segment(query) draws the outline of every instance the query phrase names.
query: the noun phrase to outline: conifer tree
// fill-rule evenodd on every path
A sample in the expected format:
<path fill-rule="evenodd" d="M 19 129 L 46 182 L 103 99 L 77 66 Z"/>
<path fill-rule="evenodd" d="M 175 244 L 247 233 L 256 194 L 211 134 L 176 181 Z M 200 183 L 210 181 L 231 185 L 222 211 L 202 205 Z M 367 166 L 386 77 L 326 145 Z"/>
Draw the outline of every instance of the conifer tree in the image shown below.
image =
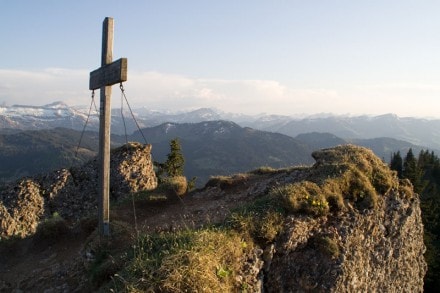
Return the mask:
<path fill-rule="evenodd" d="M 403 169 L 402 174 L 403 178 L 405 178 L 409 179 L 412 183 L 414 187 L 414 191 L 420 195 L 423 191 L 423 171 L 419 166 L 411 148 L 410 148 L 403 162 Z"/>
<path fill-rule="evenodd" d="M 397 174 L 399 178 L 403 178 L 403 160 L 401 156 L 400 151 L 397 151 L 397 153 L 393 153 L 390 164 L 390 168 L 393 170 L 397 171 Z"/>
<path fill-rule="evenodd" d="M 417 166 L 422 174 L 422 179 L 419 181 L 424 183 L 421 187 L 422 191 L 420 194 L 422 217 L 424 228 L 424 241 L 427 249 L 424 256 L 428 266 L 428 270 L 425 279 L 425 292 L 437 292 L 440 285 L 440 159 L 432 152 L 422 150 L 419 155 L 417 162 Z"/>
<path fill-rule="evenodd" d="M 420 205 L 422 212 L 422 218 L 424 226 L 424 242 L 427 249 L 424 256 L 428 266 L 428 270 L 424 280 L 425 292 L 437 292 L 440 285 L 440 159 L 432 152 L 422 150 L 417 160 L 415 157 L 411 148 L 404 159 L 402 169 L 402 160 L 399 152 L 393 154 L 390 164 L 390 168 L 399 172 L 401 167 L 402 177 L 410 180 L 414 187 L 414 191 L 420 195 Z"/>
<path fill-rule="evenodd" d="M 167 160 L 164 164 L 165 170 L 170 177 L 181 176 L 185 175 L 184 174 L 184 163 L 185 161 L 181 150 L 181 146 L 179 141 L 178 138 L 176 138 L 170 141 L 170 152 L 167 156 Z"/>

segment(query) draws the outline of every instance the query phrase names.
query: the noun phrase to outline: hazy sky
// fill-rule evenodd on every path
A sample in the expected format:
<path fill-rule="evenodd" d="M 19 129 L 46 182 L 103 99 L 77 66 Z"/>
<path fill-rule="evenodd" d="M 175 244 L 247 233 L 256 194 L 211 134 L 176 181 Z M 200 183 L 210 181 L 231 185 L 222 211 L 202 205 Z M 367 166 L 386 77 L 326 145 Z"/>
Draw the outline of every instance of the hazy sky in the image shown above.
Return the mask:
<path fill-rule="evenodd" d="M 19 0 L 0 0 L 0 104 L 22 104 L 41 105 L 60 100 L 72 105 L 88 105 L 90 100 L 88 85 L 89 72 L 100 66 L 102 23 L 106 15 L 115 19 L 114 59 L 128 57 L 128 80 L 125 85 L 127 97 L 133 107 L 144 106 L 151 109 L 183 110 L 204 107 L 214 107 L 228 112 L 285 114 L 292 115 L 304 113 L 369 114 L 395 113 L 401 116 L 440 116 L 440 1 L 406 0 L 288 0 L 284 1 L 236 0 L 208 1 L 177 0 L 143 1 L 81 0 L 70 1 L 52 0 L 27 1 Z M 114 85 L 112 107 L 120 107 L 120 93 L 118 87 Z"/>

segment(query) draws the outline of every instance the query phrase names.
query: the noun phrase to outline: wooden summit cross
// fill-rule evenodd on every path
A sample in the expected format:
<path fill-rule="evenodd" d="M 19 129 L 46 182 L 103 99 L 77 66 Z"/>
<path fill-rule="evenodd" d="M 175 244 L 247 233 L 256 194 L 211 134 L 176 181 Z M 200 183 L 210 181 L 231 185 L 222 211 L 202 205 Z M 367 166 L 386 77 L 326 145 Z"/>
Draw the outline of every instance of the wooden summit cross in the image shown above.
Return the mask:
<path fill-rule="evenodd" d="M 110 169 L 110 133 L 111 105 L 111 86 L 115 84 L 123 82 L 127 80 L 127 58 L 122 58 L 112 63 L 113 53 L 113 41 L 114 23 L 113 18 L 106 17 L 103 23 L 102 48 L 101 67 L 91 72 L 90 75 L 89 90 L 100 89 L 100 118 L 99 141 L 99 163 L 100 167 L 99 176 L 98 212 L 99 222 L 99 231 L 101 236 L 110 236 L 109 221 L 109 203 Z"/>

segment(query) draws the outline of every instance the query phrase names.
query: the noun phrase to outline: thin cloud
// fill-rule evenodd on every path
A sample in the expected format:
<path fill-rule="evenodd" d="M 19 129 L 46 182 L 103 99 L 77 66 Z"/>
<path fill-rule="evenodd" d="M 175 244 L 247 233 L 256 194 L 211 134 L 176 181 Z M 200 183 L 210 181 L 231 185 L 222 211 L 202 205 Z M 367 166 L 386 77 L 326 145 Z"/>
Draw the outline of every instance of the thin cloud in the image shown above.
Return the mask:
<path fill-rule="evenodd" d="M 42 71 L 4 70 L 0 69 L 0 101 L 10 104 L 17 104 L 41 105 L 60 100 L 72 102 L 79 101 L 83 102 L 88 91 L 87 88 L 88 72 L 81 70 L 71 70 L 50 68 Z"/>
<path fill-rule="evenodd" d="M 345 114 L 373 114 L 394 113 L 407 116 L 440 116 L 431 105 L 440 93 L 440 86 L 435 85 L 411 83 L 407 84 L 401 83 L 378 85 L 350 86 L 341 89 L 329 88 L 294 88 L 274 80 L 239 80 L 195 78 L 181 75 L 156 72 L 135 72 L 128 73 L 128 80 L 125 84 L 125 93 L 132 106 L 174 111 L 187 110 L 203 107 L 213 107 L 229 112 L 252 114 L 263 113 L 284 115 L 326 113 Z M 63 101 L 71 105 L 88 105 L 90 100 L 90 92 L 88 88 L 89 71 L 57 68 L 50 68 L 40 71 L 0 70 L 0 103 L 13 104 L 44 105 L 55 101 Z M 113 107 L 119 107 L 118 95 L 119 89 L 115 86 L 113 90 Z M 417 96 L 417 104 L 413 98 Z"/>

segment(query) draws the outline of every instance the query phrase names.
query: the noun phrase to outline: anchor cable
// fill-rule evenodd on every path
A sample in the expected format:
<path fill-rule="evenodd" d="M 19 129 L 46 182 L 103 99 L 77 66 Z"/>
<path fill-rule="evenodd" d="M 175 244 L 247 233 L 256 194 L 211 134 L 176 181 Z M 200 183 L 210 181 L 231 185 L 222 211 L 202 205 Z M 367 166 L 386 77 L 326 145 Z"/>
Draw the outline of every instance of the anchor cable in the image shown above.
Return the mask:
<path fill-rule="evenodd" d="M 85 132 L 85 130 L 88 124 L 88 122 L 90 118 L 93 104 L 95 106 L 95 110 L 98 114 L 99 113 L 97 110 L 95 100 L 94 98 L 95 94 L 94 90 L 93 89 L 91 96 L 91 101 L 89 109 L 86 120 L 81 133 L 78 145 L 77 146 L 75 153 L 75 158 L 78 158 L 78 154 L 81 143 Z"/>
<path fill-rule="evenodd" d="M 127 129 L 124 115 L 123 108 L 123 96 L 121 92 L 121 116 L 123 124 L 124 129 L 125 139 L 126 144 L 128 144 L 128 140 Z"/>
<path fill-rule="evenodd" d="M 133 119 L 136 125 L 136 126 L 144 140 L 145 144 L 147 144 L 148 143 L 137 121 L 135 117 L 131 107 L 126 96 L 125 91 L 125 90 L 122 83 L 120 83 L 120 87 L 122 96 L 124 97 L 130 112 Z"/>
<path fill-rule="evenodd" d="M 120 84 L 121 94 L 121 117 L 123 122 L 126 145 L 127 151 L 128 149 L 128 137 L 126 124 L 123 110 L 124 100 L 124 96 L 131 113 L 134 120 L 136 121 L 129 105 L 126 97 L 124 91 L 122 83 Z M 138 237 L 137 237 L 139 240 L 139 233 L 137 221 L 136 205 L 135 202 L 134 193 L 131 193 L 132 205 L 133 210 L 134 226 L 136 232 Z M 138 126 L 137 121 L 136 123 Z"/>
<path fill-rule="evenodd" d="M 122 82 L 120 83 L 121 97 L 121 110 L 122 116 L 123 118 L 122 107 L 122 97 L 126 99 L 125 100 L 126 102 L 132 117 L 137 127 L 137 128 L 144 140 L 145 144 L 147 144 L 147 141 L 135 117 L 131 107 L 126 96 L 124 87 L 123 86 Z M 135 204 L 133 194 L 132 197 L 133 207 L 135 220 L 136 230 L 137 231 L 136 215 L 135 208 Z M 184 202 L 180 196 L 176 195 L 182 204 L 182 205 L 186 206 Z M 125 134 L 127 138 L 127 132 L 125 128 Z M 123 117 L 124 125 L 124 129 L 125 127 L 125 121 Z M 152 155 L 151 153 L 151 158 L 153 162 L 153 159 Z"/>

